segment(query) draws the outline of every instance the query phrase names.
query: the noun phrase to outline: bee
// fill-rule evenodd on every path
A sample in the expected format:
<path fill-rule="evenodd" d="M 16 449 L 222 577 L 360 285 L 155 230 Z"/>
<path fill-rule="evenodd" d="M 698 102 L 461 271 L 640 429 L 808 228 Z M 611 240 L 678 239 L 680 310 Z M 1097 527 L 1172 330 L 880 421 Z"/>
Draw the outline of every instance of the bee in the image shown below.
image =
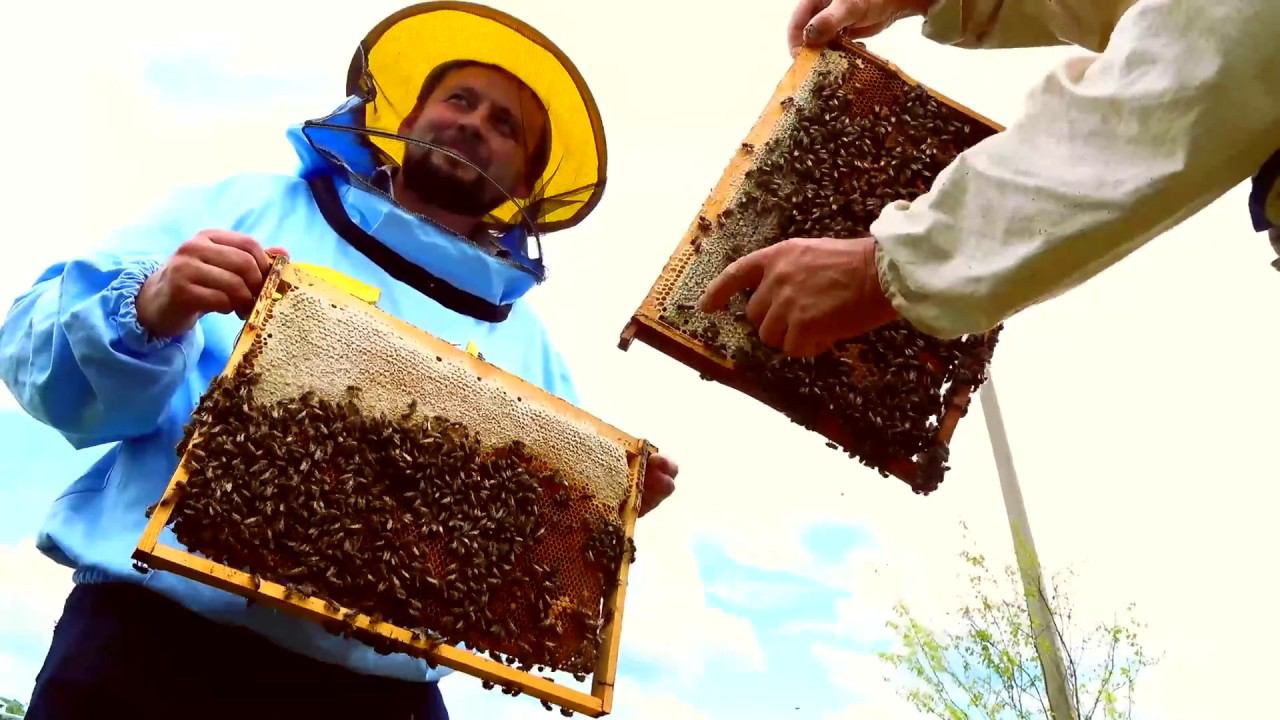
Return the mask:
<path fill-rule="evenodd" d="M 185 482 L 179 482 L 174 484 L 170 491 L 158 502 L 161 507 L 170 507 L 179 501 L 183 496 L 187 488 Z"/>
<path fill-rule="evenodd" d="M 417 410 L 417 398 L 411 398 L 406 411 L 401 417 L 401 419 L 406 421 L 412 418 L 415 414 Z"/>

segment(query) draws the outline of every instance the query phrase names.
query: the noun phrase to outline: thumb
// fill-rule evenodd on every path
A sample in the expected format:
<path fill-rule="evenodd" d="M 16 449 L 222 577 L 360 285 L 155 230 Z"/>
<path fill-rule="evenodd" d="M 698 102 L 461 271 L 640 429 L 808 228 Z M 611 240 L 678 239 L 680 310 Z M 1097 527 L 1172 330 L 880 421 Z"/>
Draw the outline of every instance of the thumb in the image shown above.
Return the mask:
<path fill-rule="evenodd" d="M 287 261 L 290 257 L 288 251 L 281 247 L 271 247 L 264 251 L 268 256 L 275 257 L 284 257 Z"/>
<path fill-rule="evenodd" d="M 847 27 L 857 28 L 868 22 L 871 6 L 871 0 L 834 0 L 830 5 L 816 15 L 806 27 L 804 33 L 806 46 L 817 47 L 830 43 L 840 31 Z"/>

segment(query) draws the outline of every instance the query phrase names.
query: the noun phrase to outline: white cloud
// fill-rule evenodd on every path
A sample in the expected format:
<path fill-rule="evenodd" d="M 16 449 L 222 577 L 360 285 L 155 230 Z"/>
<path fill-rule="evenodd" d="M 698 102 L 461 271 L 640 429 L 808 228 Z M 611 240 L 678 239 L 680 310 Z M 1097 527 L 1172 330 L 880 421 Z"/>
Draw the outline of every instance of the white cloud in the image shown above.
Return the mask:
<path fill-rule="evenodd" d="M 675 517 L 655 518 L 639 531 L 637 561 L 631 571 L 624 609 L 622 638 L 623 660 L 641 659 L 655 663 L 682 684 L 695 682 L 711 668 L 722 664 L 759 672 L 766 670 L 766 658 L 750 619 L 707 606 L 706 594 L 691 547 L 692 534 L 678 525 Z"/>
<path fill-rule="evenodd" d="M 445 679 L 440 686 L 452 718 L 484 717 L 493 720 L 544 720 L 559 716 L 558 712 L 548 713 L 538 700 L 525 695 L 514 698 L 502 695 L 498 690 L 484 690 L 478 680 L 455 674 Z M 660 684 L 644 683 L 622 674 L 616 681 L 613 710 L 608 717 L 617 720 L 637 720 L 655 718 L 666 720 L 709 720 L 717 716 L 706 712 L 681 699 L 679 694 Z"/>
<path fill-rule="evenodd" d="M 792 603 L 805 596 L 805 589 L 794 583 L 779 580 L 763 581 L 734 579 L 715 582 L 707 587 L 707 595 L 722 603 L 751 610 L 763 610 L 777 607 L 781 605 Z"/>
<path fill-rule="evenodd" d="M 26 540 L 13 545 L 0 545 L 0 695 L 27 699 L 51 639 L 54 624 L 61 614 L 64 599 L 71 588 L 70 571 L 40 554 L 32 541 Z"/>
<path fill-rule="evenodd" d="M 849 696 L 849 703 L 839 711 L 823 715 L 822 720 L 923 720 L 926 716 L 914 708 L 911 703 L 899 695 L 897 689 L 887 679 L 892 673 L 883 662 L 873 654 L 855 652 L 834 648 L 823 644 L 815 644 L 812 650 L 814 656 L 826 669 L 834 686 Z"/>
<path fill-rule="evenodd" d="M 678 695 L 669 690 L 623 683 L 619 689 L 619 702 L 616 712 L 610 716 L 622 720 L 647 720 L 653 718 L 661 718 L 669 720 L 708 720 L 717 716 L 704 711 L 682 700 Z"/>

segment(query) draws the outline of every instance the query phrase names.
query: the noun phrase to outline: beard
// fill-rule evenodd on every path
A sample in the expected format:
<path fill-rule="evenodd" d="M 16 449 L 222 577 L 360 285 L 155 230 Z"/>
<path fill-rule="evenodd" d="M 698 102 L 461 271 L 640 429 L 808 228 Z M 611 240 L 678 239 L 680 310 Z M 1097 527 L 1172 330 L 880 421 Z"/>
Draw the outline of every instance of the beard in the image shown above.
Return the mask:
<path fill-rule="evenodd" d="M 481 217 L 494 210 L 507 200 L 507 196 L 492 182 L 472 168 L 454 158 L 431 149 L 415 147 L 408 148 L 400 171 L 403 175 L 404 186 L 423 201 L 448 212 L 466 216 Z M 467 170 L 477 173 L 471 179 L 464 179 L 461 173 Z M 466 157 L 470 154 L 450 147 L 455 152 Z M 472 160 L 479 168 L 484 169 L 484 163 Z M 445 144 L 437 140 L 432 140 L 438 144 Z"/>

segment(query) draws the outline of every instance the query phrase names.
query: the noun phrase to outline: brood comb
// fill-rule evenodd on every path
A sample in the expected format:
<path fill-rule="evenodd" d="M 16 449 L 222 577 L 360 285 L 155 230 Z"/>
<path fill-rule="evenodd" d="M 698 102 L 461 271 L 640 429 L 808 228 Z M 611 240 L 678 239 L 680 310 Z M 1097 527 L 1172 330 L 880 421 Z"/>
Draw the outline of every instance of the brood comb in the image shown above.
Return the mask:
<path fill-rule="evenodd" d="M 563 709 L 597 717 L 610 712 L 626 577 L 636 549 L 632 540 L 644 464 L 653 447 L 479 359 L 342 292 L 281 259 L 275 265 L 226 369 L 204 394 L 178 450 L 181 461 L 133 556 L 143 565 L 172 571 L 316 621 L 331 632 L 357 637 L 380 653 L 403 652 L 471 674 L 511 695 L 526 693 Z M 590 694 L 532 672 L 544 670 L 593 680 Z"/>
<path fill-rule="evenodd" d="M 726 312 L 700 313 L 696 303 L 706 287 L 731 261 L 791 237 L 865 237 L 882 207 L 898 199 L 910 200 L 926 192 L 937 174 L 960 152 L 1002 129 L 996 124 L 923 87 L 859 44 L 842 38 L 828 48 L 801 52 L 621 335 L 619 346 L 625 351 L 636 338 L 698 371 L 704 377 L 738 389 L 827 439 L 828 443 L 885 475 L 895 475 L 923 495 L 937 488 L 946 473 L 951 435 L 986 373 L 999 331 L 943 342 L 898 321 L 811 359 L 789 358 L 763 345 L 745 316 L 746 297 L 735 297 Z"/>

